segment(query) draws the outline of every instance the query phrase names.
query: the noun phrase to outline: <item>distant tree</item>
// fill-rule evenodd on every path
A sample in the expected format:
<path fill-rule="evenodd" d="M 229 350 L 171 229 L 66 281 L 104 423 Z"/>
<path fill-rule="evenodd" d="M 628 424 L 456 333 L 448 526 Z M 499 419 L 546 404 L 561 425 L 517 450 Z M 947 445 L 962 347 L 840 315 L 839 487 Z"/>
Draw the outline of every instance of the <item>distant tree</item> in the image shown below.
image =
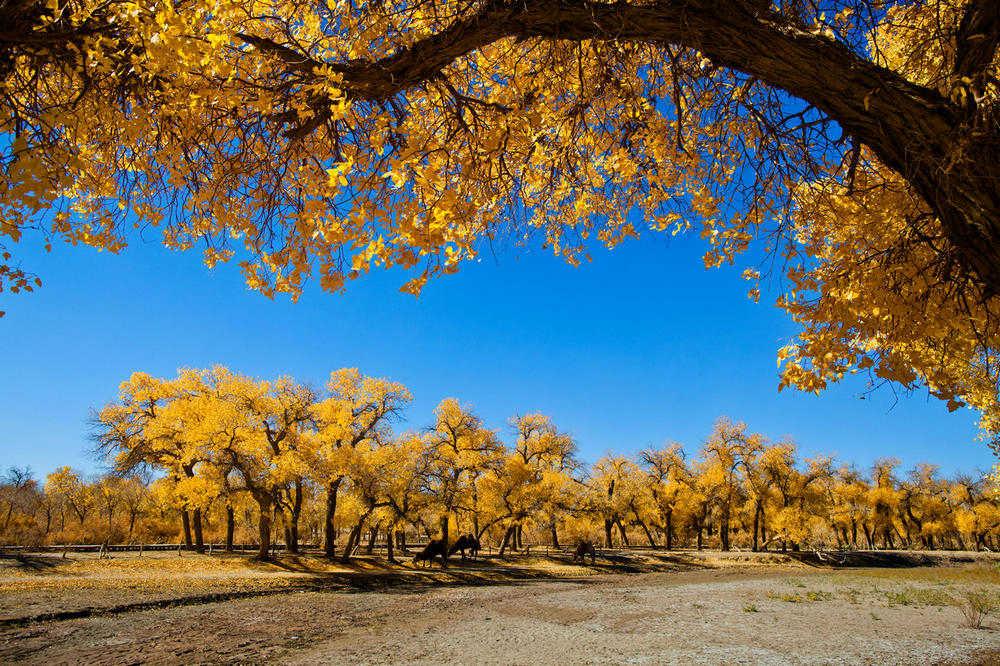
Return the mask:
<path fill-rule="evenodd" d="M 401 383 L 364 376 L 356 368 L 334 371 L 326 385 L 327 395 L 314 405 L 315 430 L 311 438 L 306 440 L 303 452 L 310 470 L 310 476 L 325 490 L 326 508 L 324 543 L 325 555 L 332 558 L 335 553 L 335 518 L 339 488 L 350 468 L 346 461 L 354 456 L 351 451 L 367 440 L 378 438 L 387 439 L 391 436 L 390 423 L 400 415 L 411 399 L 410 393 Z"/>
<path fill-rule="evenodd" d="M 461 405 L 455 398 L 445 398 L 434 411 L 435 422 L 427 430 L 427 442 L 433 457 L 424 479 L 424 491 L 432 498 L 438 514 L 438 522 L 442 540 L 449 544 L 449 524 L 456 512 L 472 510 L 475 480 L 486 470 L 501 464 L 504 449 L 494 430 L 488 429 L 468 405 Z"/>

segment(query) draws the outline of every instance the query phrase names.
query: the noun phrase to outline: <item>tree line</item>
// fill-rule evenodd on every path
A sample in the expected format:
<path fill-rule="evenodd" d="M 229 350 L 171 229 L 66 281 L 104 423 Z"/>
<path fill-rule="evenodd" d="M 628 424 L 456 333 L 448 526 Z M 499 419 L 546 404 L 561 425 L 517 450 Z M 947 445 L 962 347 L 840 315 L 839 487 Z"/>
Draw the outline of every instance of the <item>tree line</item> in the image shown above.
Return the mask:
<path fill-rule="evenodd" d="M 781 549 L 820 548 L 997 549 L 1000 545 L 1000 496 L 987 478 L 962 474 L 947 478 L 926 462 L 903 474 L 898 459 L 881 458 L 867 471 L 824 455 L 800 458 L 793 440 L 771 441 L 741 423 L 719 418 L 695 457 L 688 458 L 681 444 L 670 442 L 629 455 L 609 453 L 590 466 L 580 459 L 572 437 L 539 412 L 509 418 L 513 444 L 507 444 L 467 406 L 450 397 L 436 407 L 433 423 L 419 431 L 394 432 L 392 426 L 412 398 L 402 384 L 344 369 L 333 372 L 323 390 L 315 390 L 286 377 L 266 382 L 218 367 L 208 370 L 182 369 L 174 380 L 137 373 L 121 385 L 119 399 L 92 415 L 93 441 L 112 469 L 92 479 L 63 466 L 38 482 L 25 470 L 11 468 L 0 484 L 0 543 L 25 545 L 182 540 L 199 551 L 209 542 L 258 543 L 258 558 L 267 559 L 270 545 L 280 537 L 290 552 L 299 552 L 301 542 L 322 544 L 325 556 L 349 558 L 360 549 L 385 545 L 389 559 L 413 537 L 451 539 L 466 532 L 506 553 L 532 543 L 556 546 L 566 541 L 593 540 L 610 547 L 640 544 L 655 548 Z"/>

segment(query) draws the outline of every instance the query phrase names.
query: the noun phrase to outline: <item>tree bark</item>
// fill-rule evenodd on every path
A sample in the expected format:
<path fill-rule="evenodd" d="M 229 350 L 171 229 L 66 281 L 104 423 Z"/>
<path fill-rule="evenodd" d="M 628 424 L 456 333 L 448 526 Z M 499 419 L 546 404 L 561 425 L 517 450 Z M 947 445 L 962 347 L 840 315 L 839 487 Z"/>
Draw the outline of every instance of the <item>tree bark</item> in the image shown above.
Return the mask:
<path fill-rule="evenodd" d="M 756 501 L 752 530 L 753 534 L 752 539 L 752 552 L 757 552 L 759 548 L 758 532 L 759 528 L 760 520 L 761 504 L 759 500 Z"/>
<path fill-rule="evenodd" d="M 360 537 L 366 517 L 362 517 L 356 525 L 352 529 L 348 537 L 348 540 L 341 558 L 342 561 L 347 562 L 350 558 L 354 550 L 360 541 Z"/>
<path fill-rule="evenodd" d="M 503 556 L 510 541 L 513 530 L 513 526 L 509 526 L 505 531 L 500 545 L 498 554 L 501 558 Z"/>
<path fill-rule="evenodd" d="M 620 520 L 616 520 L 615 523 L 619 530 L 623 543 L 624 547 L 629 547 L 630 543 L 625 528 Z"/>
<path fill-rule="evenodd" d="M 194 545 L 196 552 L 203 552 L 205 549 L 203 537 L 202 520 L 202 513 L 200 508 L 196 508 L 193 512 L 192 519 L 193 520 L 194 536 L 195 541 Z"/>
<path fill-rule="evenodd" d="M 645 534 L 647 538 L 649 545 L 651 549 L 656 549 L 657 545 L 654 538 L 645 522 L 640 520 L 638 522 Z"/>
<path fill-rule="evenodd" d="M 260 511 L 258 524 L 259 538 L 259 547 L 255 559 L 262 561 L 268 561 L 270 558 L 269 552 L 271 535 L 271 503 L 266 499 L 256 497 Z"/>
<path fill-rule="evenodd" d="M 449 512 L 443 512 L 440 517 L 440 521 L 441 537 L 444 543 L 444 551 L 442 555 L 442 560 L 446 565 L 447 561 L 447 551 L 450 546 L 449 533 Z"/>
<path fill-rule="evenodd" d="M 233 551 L 233 545 L 235 526 L 235 516 L 233 507 L 227 505 L 226 510 L 226 536 L 225 549 L 228 553 Z"/>
<path fill-rule="evenodd" d="M 182 524 L 184 539 L 184 543 L 187 548 L 192 548 L 193 544 L 192 540 L 190 518 L 186 509 L 182 509 L 181 512 Z"/>
<path fill-rule="evenodd" d="M 388 529 L 386 532 L 387 554 L 387 560 L 392 563 L 396 563 L 397 562 L 394 556 L 394 541 L 396 537 L 396 531 L 392 529 Z"/>
<path fill-rule="evenodd" d="M 340 476 L 327 486 L 326 505 L 326 510 L 324 526 L 325 533 L 324 544 L 324 556 L 331 558 L 335 556 L 336 531 L 334 521 L 337 503 L 338 490 L 344 477 Z"/>

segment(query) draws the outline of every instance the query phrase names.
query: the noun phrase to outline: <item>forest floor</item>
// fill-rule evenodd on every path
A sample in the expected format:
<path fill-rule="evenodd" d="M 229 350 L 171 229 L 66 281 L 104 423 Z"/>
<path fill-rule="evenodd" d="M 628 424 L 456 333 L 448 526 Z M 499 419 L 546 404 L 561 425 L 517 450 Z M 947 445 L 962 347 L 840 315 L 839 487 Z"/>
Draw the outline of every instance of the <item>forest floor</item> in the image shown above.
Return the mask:
<path fill-rule="evenodd" d="M 595 564 L 573 564 L 566 553 L 532 556 L 488 557 L 464 564 L 456 557 L 447 569 L 392 565 L 376 558 L 359 558 L 347 564 L 309 556 L 281 556 L 273 563 L 258 563 L 243 555 L 148 554 L 118 553 L 100 561 L 94 554 L 42 555 L 0 558 L 0 662 L 55 663 L 533 663 L 687 663 L 1000 664 L 1000 556 L 988 553 L 939 553 L 869 552 L 829 554 L 603 551 Z M 960 605 L 979 594 L 994 609 L 973 629 Z"/>

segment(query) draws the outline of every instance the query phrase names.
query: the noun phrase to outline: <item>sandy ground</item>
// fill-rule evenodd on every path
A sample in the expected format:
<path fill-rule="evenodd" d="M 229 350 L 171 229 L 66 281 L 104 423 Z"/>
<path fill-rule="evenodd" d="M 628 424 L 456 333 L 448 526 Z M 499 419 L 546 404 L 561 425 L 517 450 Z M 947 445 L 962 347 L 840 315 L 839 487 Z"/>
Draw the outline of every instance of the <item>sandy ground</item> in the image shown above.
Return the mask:
<path fill-rule="evenodd" d="M 1000 601 L 1000 565 L 990 562 L 909 569 L 819 569 L 801 565 L 728 563 L 707 569 L 678 564 L 658 573 L 618 574 L 597 568 L 550 565 L 541 580 L 528 571 L 520 578 L 504 564 L 499 571 L 454 567 L 445 572 L 415 572 L 393 584 L 345 586 L 335 571 L 309 577 L 311 587 L 289 592 L 302 579 L 287 570 L 253 572 L 243 585 L 256 581 L 266 595 L 101 616 L 100 609 L 114 607 L 123 574 L 102 590 L 99 575 L 80 588 L 50 582 L 68 572 L 33 574 L 23 586 L 15 574 L 0 578 L 4 624 L 0 624 L 0 661 L 35 663 L 353 663 L 548 664 L 584 663 L 853 664 L 1000 664 L 1000 609 L 987 617 L 982 629 L 969 628 L 954 601 L 970 591 L 985 591 Z M 18 620 L 17 612 L 38 609 L 40 597 L 59 597 L 61 588 L 70 600 L 59 607 L 85 609 L 80 602 L 89 599 L 96 615 L 56 621 Z M 206 590 L 225 586 L 221 572 L 209 573 Z M 153 599 L 163 592 L 140 593 L 138 599 Z M 79 579 L 95 567 L 77 566 Z M 182 572 L 176 580 L 187 580 L 194 574 Z M 155 577 L 170 582 L 174 573 Z"/>

